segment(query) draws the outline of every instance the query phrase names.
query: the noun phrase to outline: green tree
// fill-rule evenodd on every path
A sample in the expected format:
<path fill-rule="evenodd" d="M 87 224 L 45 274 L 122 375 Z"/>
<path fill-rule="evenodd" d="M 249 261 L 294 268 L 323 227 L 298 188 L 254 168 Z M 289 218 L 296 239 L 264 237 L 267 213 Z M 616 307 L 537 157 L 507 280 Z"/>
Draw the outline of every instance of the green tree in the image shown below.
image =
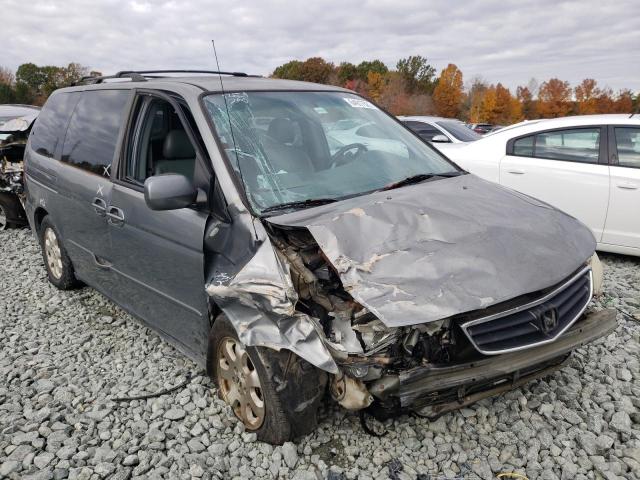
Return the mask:
<path fill-rule="evenodd" d="M 436 84 L 435 77 L 436 71 L 434 67 L 429 64 L 427 58 L 418 55 L 416 56 L 411 56 L 399 60 L 396 66 L 397 70 L 403 77 L 407 85 L 411 92 L 432 93 Z"/>
<path fill-rule="evenodd" d="M 345 85 L 349 81 L 358 78 L 358 71 L 357 67 L 353 63 L 347 62 L 341 62 L 337 69 L 337 73 L 338 79 L 341 85 Z"/>
<path fill-rule="evenodd" d="M 16 98 L 16 94 L 14 90 L 11 85 L 0 81 L 0 104 L 11 103 L 15 103 L 17 102 Z"/>
<path fill-rule="evenodd" d="M 301 68 L 302 62 L 297 60 L 292 60 L 276 68 L 273 73 L 272 76 L 276 78 L 296 80 L 301 80 Z"/>
<path fill-rule="evenodd" d="M 374 60 L 372 61 L 363 61 L 357 65 L 358 78 L 362 80 L 366 81 L 370 72 L 377 73 L 384 76 L 389 72 L 388 68 L 382 61 L 378 60 Z"/>
<path fill-rule="evenodd" d="M 312 57 L 302 62 L 294 60 L 276 68 L 272 76 L 278 78 L 304 81 L 325 84 L 329 82 L 331 76 L 334 71 L 334 65 L 320 57 Z"/>

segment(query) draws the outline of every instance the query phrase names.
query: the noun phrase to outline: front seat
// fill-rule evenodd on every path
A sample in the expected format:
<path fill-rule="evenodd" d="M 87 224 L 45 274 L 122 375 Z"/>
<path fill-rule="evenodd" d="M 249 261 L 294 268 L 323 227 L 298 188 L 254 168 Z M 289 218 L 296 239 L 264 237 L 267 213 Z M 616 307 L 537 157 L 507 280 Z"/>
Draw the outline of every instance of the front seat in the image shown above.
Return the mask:
<path fill-rule="evenodd" d="M 295 141 L 295 126 L 294 122 L 287 118 L 281 117 L 272 119 L 267 130 L 268 141 L 264 143 L 264 147 L 267 153 L 269 161 L 276 171 L 294 172 L 303 173 L 314 171 L 313 165 L 308 155 L 303 148 L 292 145 Z"/>
<path fill-rule="evenodd" d="M 163 146 L 163 158 L 155 163 L 154 173 L 158 175 L 166 173 L 173 173 L 180 174 L 192 179 L 194 171 L 196 152 L 188 136 L 184 130 L 171 130 L 165 138 Z"/>

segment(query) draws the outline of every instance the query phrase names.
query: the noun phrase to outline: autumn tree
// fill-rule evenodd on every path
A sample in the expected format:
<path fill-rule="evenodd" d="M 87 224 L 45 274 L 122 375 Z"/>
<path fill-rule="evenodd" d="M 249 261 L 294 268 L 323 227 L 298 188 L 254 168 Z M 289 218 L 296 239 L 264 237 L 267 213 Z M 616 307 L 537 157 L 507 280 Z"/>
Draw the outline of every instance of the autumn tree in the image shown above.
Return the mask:
<path fill-rule="evenodd" d="M 537 118 L 537 112 L 536 103 L 533 97 L 533 93 L 528 86 L 518 86 L 516 90 L 516 100 L 520 103 L 522 112 L 522 117 L 526 119 L 532 119 Z"/>
<path fill-rule="evenodd" d="M 433 93 L 433 99 L 436 110 L 439 115 L 452 118 L 457 117 L 460 113 L 464 98 L 463 85 L 463 77 L 462 73 L 455 64 L 449 64 L 441 73 Z"/>
<path fill-rule="evenodd" d="M 418 55 L 400 59 L 397 63 L 396 68 L 398 73 L 403 77 L 405 81 L 410 93 L 414 93 L 418 92 L 431 94 L 436 86 L 435 78 L 436 70 L 428 62 L 427 58 Z"/>
<path fill-rule="evenodd" d="M 510 91 L 500 83 L 498 83 L 495 88 L 495 93 L 496 99 L 494 112 L 490 122 L 496 124 L 504 125 L 514 123 L 520 120 L 522 115 L 522 108 L 518 101 L 512 96 Z"/>
<path fill-rule="evenodd" d="M 634 110 L 633 105 L 633 95 L 630 89 L 624 89 L 619 92 L 617 97 L 615 101 L 614 107 L 615 113 L 633 113 Z"/>
<path fill-rule="evenodd" d="M 469 122 L 478 123 L 480 114 L 481 105 L 485 92 L 489 85 L 480 77 L 475 77 L 471 82 L 467 90 L 468 90 L 463 107 L 463 116 L 471 121 Z"/>
<path fill-rule="evenodd" d="M 373 100 L 377 102 L 380 98 L 383 90 L 385 86 L 385 77 L 381 73 L 373 71 L 369 71 L 367 78 L 367 90 L 369 97 Z"/>
<path fill-rule="evenodd" d="M 571 99 L 572 92 L 569 83 L 556 78 L 553 78 L 541 84 L 538 95 L 538 112 L 542 118 L 553 118 L 565 116 L 570 113 L 572 108 Z"/>
<path fill-rule="evenodd" d="M 596 80 L 587 78 L 574 88 L 576 103 L 576 113 L 583 115 L 586 114 L 593 114 L 598 113 L 599 99 L 603 92 L 598 88 Z"/>

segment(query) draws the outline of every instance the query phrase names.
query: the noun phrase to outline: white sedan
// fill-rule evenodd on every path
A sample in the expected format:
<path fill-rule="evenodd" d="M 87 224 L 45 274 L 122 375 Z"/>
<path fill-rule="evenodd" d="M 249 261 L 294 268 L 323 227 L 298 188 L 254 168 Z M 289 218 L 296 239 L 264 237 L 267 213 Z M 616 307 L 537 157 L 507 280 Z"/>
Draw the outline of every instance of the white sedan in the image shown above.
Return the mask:
<path fill-rule="evenodd" d="M 469 144 L 439 144 L 438 148 L 448 157 L 470 172 L 544 201 L 574 216 L 591 228 L 598 242 L 599 250 L 640 256 L 640 115 L 619 115 L 593 115 L 529 121 L 505 128 Z"/>

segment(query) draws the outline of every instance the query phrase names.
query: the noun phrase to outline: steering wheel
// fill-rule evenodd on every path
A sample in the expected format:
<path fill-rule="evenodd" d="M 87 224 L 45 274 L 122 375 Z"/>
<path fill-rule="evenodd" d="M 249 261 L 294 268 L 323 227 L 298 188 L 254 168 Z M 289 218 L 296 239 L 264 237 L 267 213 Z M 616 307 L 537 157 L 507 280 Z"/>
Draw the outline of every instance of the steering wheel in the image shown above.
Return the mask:
<path fill-rule="evenodd" d="M 331 156 L 333 162 L 330 168 L 335 168 L 343 165 L 352 161 L 364 153 L 368 150 L 367 146 L 361 143 L 352 143 L 342 147 Z M 345 155 L 350 151 L 354 150 L 355 149 L 354 153 L 350 155 Z"/>

